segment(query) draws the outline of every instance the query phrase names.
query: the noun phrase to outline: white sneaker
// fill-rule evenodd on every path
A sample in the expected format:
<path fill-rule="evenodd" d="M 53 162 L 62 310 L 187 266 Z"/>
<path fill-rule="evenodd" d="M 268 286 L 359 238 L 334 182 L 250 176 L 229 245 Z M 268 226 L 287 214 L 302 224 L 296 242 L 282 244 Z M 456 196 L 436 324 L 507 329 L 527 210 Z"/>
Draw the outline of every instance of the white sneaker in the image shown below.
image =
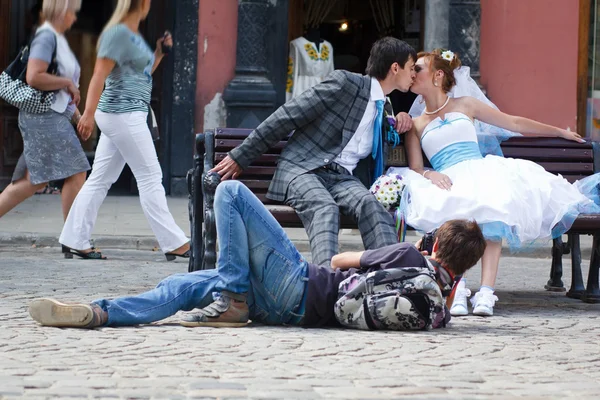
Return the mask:
<path fill-rule="evenodd" d="M 466 288 L 462 289 L 457 289 L 450 311 L 451 316 L 464 316 L 468 315 L 468 311 L 467 298 L 471 296 L 471 291 Z"/>
<path fill-rule="evenodd" d="M 473 308 L 473 314 L 479 316 L 493 316 L 493 308 L 497 300 L 498 302 L 498 297 L 492 293 L 488 292 L 478 292 L 472 297 L 471 301 Z"/>

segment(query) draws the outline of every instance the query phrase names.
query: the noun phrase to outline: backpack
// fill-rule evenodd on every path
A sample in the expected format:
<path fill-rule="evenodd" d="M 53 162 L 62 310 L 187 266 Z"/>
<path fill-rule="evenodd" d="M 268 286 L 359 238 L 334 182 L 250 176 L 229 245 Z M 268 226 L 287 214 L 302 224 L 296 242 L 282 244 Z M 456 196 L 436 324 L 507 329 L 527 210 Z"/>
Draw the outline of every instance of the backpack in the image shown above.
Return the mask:
<path fill-rule="evenodd" d="M 434 328 L 445 327 L 447 310 L 444 297 L 436 279 L 436 271 L 427 259 L 427 267 L 391 268 L 370 272 L 366 274 L 354 274 L 339 284 L 338 299 L 334 306 L 334 312 L 337 320 L 343 327 L 366 330 L 428 330 Z"/>

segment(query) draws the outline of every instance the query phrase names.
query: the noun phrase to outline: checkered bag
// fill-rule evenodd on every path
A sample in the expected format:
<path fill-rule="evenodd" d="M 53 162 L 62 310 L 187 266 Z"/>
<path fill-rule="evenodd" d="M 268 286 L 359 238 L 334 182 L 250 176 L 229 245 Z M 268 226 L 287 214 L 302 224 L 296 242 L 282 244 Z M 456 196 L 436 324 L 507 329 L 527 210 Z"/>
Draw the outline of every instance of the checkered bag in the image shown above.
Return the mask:
<path fill-rule="evenodd" d="M 54 93 L 37 90 L 26 83 L 26 77 L 27 65 L 29 57 L 30 44 L 22 48 L 17 57 L 0 75 L 0 98 L 23 111 L 31 113 L 43 113 L 49 111 L 55 97 Z M 52 60 L 48 68 L 47 72 L 51 74 L 56 74 L 57 69 L 56 58 L 56 41 L 55 43 Z"/>

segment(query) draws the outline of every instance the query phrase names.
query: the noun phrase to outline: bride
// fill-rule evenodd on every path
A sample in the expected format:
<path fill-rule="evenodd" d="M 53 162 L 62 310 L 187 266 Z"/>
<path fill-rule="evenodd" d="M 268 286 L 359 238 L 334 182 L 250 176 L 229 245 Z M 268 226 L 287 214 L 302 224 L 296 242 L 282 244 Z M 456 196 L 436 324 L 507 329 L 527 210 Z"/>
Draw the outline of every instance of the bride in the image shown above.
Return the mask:
<path fill-rule="evenodd" d="M 579 134 L 524 118 L 505 114 L 470 96 L 452 98 L 448 94 L 456 83 L 455 71 L 461 64 L 458 56 L 450 51 L 435 50 L 429 53 L 419 53 L 416 65 L 416 78 L 410 90 L 422 96 L 425 107 L 423 114 L 413 120 L 413 127 L 406 135 L 405 142 L 410 170 L 404 176 L 406 187 L 400 207 L 407 224 L 418 230 L 430 231 L 438 227 L 445 221 L 458 218 L 473 219 L 480 225 L 488 244 L 482 259 L 481 287 L 471 300 L 474 315 L 491 316 L 497 297 L 493 294 L 503 238 L 513 250 L 525 247 L 536 240 L 557 237 L 568 230 L 579 213 L 598 213 L 600 207 L 579 191 L 583 187 L 597 187 L 590 180 L 600 181 L 600 173 L 572 185 L 562 177 L 551 174 L 533 162 L 490 155 L 483 157 L 479 147 L 475 123 L 481 122 L 528 136 L 559 137 L 578 142 L 585 142 Z M 451 310 L 452 315 L 468 315 L 467 300 L 470 293 L 463 278 L 459 283 Z M 425 169 L 421 149 L 429 160 L 434 170 Z"/>

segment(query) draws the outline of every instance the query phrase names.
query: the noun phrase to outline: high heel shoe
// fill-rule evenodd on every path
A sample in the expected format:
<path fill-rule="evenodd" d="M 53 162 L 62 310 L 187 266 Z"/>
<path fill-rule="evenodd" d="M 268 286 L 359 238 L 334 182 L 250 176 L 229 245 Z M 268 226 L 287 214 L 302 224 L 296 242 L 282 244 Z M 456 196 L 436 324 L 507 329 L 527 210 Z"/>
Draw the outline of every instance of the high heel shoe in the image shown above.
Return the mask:
<path fill-rule="evenodd" d="M 65 259 L 72 259 L 74 254 L 75 255 L 84 259 L 106 260 L 108 258 L 103 256 L 101 252 L 97 252 L 93 246 L 90 252 L 85 253 L 68 247 L 62 244 L 62 251 Z"/>
<path fill-rule="evenodd" d="M 189 259 L 191 254 L 191 250 L 187 250 L 185 253 L 179 254 L 174 253 L 170 252 L 169 253 L 165 253 L 166 260 L 168 261 L 172 261 L 176 259 L 176 257 L 186 258 Z"/>

